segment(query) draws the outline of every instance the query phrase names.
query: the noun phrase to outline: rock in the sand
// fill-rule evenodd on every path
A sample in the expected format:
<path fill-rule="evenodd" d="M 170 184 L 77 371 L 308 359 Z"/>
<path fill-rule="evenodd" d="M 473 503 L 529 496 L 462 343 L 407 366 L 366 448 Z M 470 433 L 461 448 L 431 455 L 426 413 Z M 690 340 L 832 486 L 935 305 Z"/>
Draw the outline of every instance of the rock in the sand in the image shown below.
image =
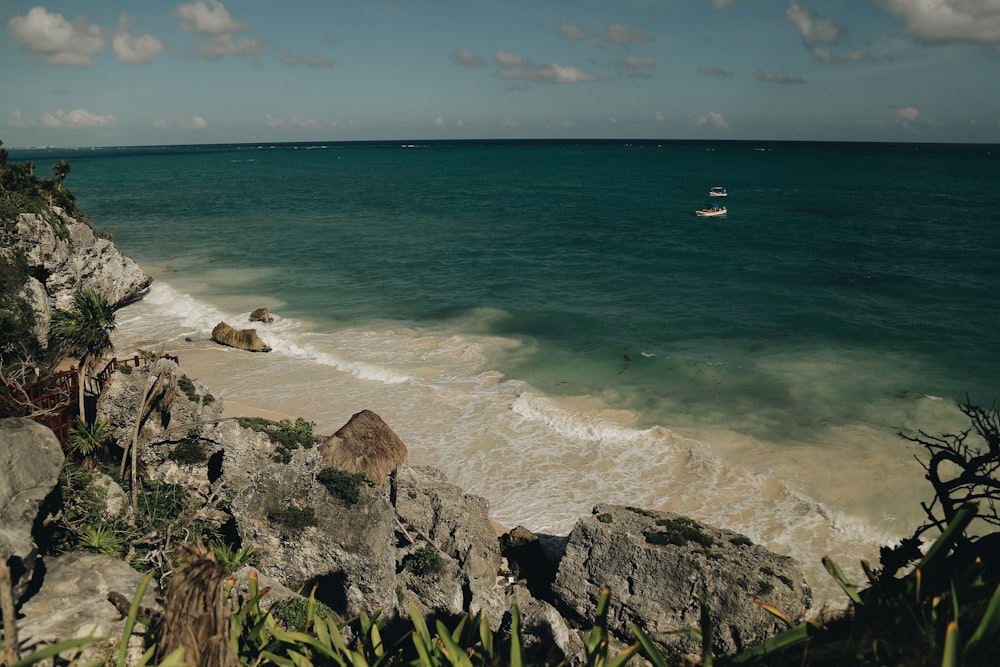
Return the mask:
<path fill-rule="evenodd" d="M 735 532 L 708 527 L 674 514 L 610 505 L 598 505 L 591 516 L 579 520 L 570 534 L 553 589 L 558 603 L 585 618 L 591 613 L 603 587 L 610 587 L 611 595 L 608 618 L 609 630 L 622 639 L 629 639 L 629 623 L 637 623 L 670 655 L 700 654 L 700 643 L 692 635 L 676 632 L 700 624 L 700 605 L 706 605 L 715 630 L 715 649 L 721 654 L 732 654 L 760 643 L 784 629 L 784 624 L 752 601 L 756 599 L 779 609 L 792 618 L 802 618 L 811 603 L 811 593 L 797 564 L 789 557 L 776 555 Z"/>
<path fill-rule="evenodd" d="M 238 330 L 224 322 L 220 322 L 212 331 L 212 339 L 221 344 L 244 350 L 255 352 L 268 352 L 272 350 L 258 335 L 256 329 L 244 329 Z"/>
<path fill-rule="evenodd" d="M 43 502 L 55 488 L 64 462 L 64 455 L 55 434 L 49 429 L 27 418 L 0 419 L 0 493 L 0 556 L 10 564 L 15 602 L 25 594 L 34 575 L 39 556 L 34 531 Z"/>
<path fill-rule="evenodd" d="M 251 312 L 249 318 L 250 322 L 257 321 L 267 324 L 271 323 L 273 321 L 273 317 L 269 313 L 268 308 L 262 307 Z"/>

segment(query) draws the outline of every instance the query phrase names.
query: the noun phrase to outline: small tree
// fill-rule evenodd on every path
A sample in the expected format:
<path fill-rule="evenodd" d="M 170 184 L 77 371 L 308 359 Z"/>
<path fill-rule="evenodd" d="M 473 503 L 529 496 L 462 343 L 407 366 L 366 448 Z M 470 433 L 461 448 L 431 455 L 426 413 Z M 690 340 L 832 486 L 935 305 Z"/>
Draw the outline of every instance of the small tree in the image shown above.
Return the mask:
<path fill-rule="evenodd" d="M 71 167 L 68 161 L 64 160 L 59 160 L 52 166 L 52 171 L 57 180 L 59 189 L 62 189 L 62 184 L 65 178 L 71 170 Z"/>
<path fill-rule="evenodd" d="M 113 348 L 110 336 L 116 325 L 114 311 L 103 294 L 86 289 L 82 289 L 75 294 L 72 307 L 69 311 L 57 311 L 52 320 L 51 336 L 61 351 L 78 359 L 79 391 L 79 413 L 81 419 L 85 419 L 84 398 L 85 380 L 92 366 Z"/>

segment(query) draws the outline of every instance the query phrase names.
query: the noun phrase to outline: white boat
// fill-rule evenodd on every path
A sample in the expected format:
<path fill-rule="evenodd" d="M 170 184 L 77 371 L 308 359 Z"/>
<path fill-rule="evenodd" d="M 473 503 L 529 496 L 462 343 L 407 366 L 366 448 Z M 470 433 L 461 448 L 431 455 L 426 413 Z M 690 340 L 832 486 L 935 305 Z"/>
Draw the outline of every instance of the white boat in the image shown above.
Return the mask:
<path fill-rule="evenodd" d="M 710 188 L 708 195 L 714 197 L 724 197 L 729 196 L 725 188 L 721 186 L 714 186 Z"/>
<path fill-rule="evenodd" d="M 725 216 L 727 213 L 727 208 L 713 203 L 711 206 L 694 211 L 698 217 L 716 217 Z"/>

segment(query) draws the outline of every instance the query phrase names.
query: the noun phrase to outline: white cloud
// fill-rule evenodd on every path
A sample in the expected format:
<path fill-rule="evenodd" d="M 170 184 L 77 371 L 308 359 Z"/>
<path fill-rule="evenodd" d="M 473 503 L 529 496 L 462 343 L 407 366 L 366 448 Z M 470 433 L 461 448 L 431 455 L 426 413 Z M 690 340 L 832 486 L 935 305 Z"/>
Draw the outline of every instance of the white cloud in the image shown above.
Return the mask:
<path fill-rule="evenodd" d="M 714 111 L 710 111 L 705 114 L 694 119 L 694 122 L 698 125 L 710 125 L 719 129 L 728 130 L 729 128 L 728 124 L 722 114 Z"/>
<path fill-rule="evenodd" d="M 712 0 L 712 4 L 713 8 L 717 9 L 721 9 L 726 7 L 735 5 L 736 0 Z"/>
<path fill-rule="evenodd" d="M 502 67 L 520 67 L 526 65 L 528 61 L 523 57 L 517 54 L 503 50 L 497 50 L 494 55 L 495 62 Z"/>
<path fill-rule="evenodd" d="M 505 117 L 499 121 L 499 125 L 506 128 L 512 128 L 517 127 L 517 123 L 509 118 Z"/>
<path fill-rule="evenodd" d="M 445 119 L 441 116 L 437 116 L 434 121 L 434 126 L 437 128 L 442 128 L 446 127 L 446 123 Z"/>
<path fill-rule="evenodd" d="M 656 63 L 653 58 L 630 55 L 623 60 L 626 70 L 627 76 L 631 78 L 647 77 L 651 76 L 643 70 L 654 68 Z"/>
<path fill-rule="evenodd" d="M 796 0 L 791 0 L 790 5 L 784 16 L 795 25 L 799 32 L 804 43 L 808 45 L 821 44 L 831 44 L 836 43 L 840 36 L 842 30 L 832 18 L 814 18 L 809 10 L 801 7 Z"/>
<path fill-rule="evenodd" d="M 893 114 L 893 119 L 902 126 L 907 127 L 921 119 L 921 114 L 919 110 L 913 107 L 896 108 Z"/>
<path fill-rule="evenodd" d="M 118 121 L 113 115 L 98 115 L 79 108 L 67 112 L 62 110 L 43 114 L 40 122 L 27 122 L 30 127 L 57 128 L 106 128 L 118 126 Z"/>
<path fill-rule="evenodd" d="M 558 31 L 574 40 L 584 40 L 587 36 L 585 32 L 573 23 L 563 23 L 558 26 Z"/>
<path fill-rule="evenodd" d="M 180 28 L 183 32 L 206 33 L 213 34 L 234 32 L 246 29 L 247 25 L 233 19 L 220 0 L 200 0 L 196 2 L 178 5 L 173 14 L 180 22 Z"/>
<path fill-rule="evenodd" d="M 496 74 L 499 78 L 530 81 L 538 83 L 576 83 L 596 81 L 598 77 L 588 73 L 576 66 L 568 66 L 553 64 L 524 68 L 514 67 L 503 69 Z"/>
<path fill-rule="evenodd" d="M 67 21 L 61 14 L 48 12 L 43 6 L 36 6 L 23 16 L 15 16 L 8 24 L 11 37 L 26 52 L 46 55 L 48 64 L 88 66 L 93 64 L 93 57 L 104 49 L 105 40 L 102 29 L 81 19 L 74 23 Z"/>
<path fill-rule="evenodd" d="M 186 121 L 182 121 L 178 124 L 184 129 L 201 130 L 207 127 L 208 123 L 202 116 L 196 116 L 191 119 Z"/>
<path fill-rule="evenodd" d="M 659 123 L 661 123 L 665 122 L 665 118 L 663 113 L 659 111 L 657 111 L 654 115 L 655 120 Z"/>
<path fill-rule="evenodd" d="M 283 126 L 285 123 L 283 120 L 270 114 L 265 114 L 265 122 L 268 127 L 275 128 Z"/>
<path fill-rule="evenodd" d="M 653 41 L 653 39 L 647 35 L 643 29 L 639 28 L 631 28 L 625 24 L 609 23 L 608 31 L 602 37 L 603 41 L 614 44 L 629 44 L 633 43 Z"/>
<path fill-rule="evenodd" d="M 709 67 L 701 70 L 701 71 L 705 76 L 716 77 L 729 77 L 733 76 L 733 72 L 725 70 L 715 67 Z"/>
<path fill-rule="evenodd" d="M 135 36 L 123 33 L 116 36 L 112 42 L 112 46 L 120 62 L 128 64 L 136 64 L 150 62 L 166 50 L 163 43 L 155 37 L 145 34 Z"/>
<path fill-rule="evenodd" d="M 230 34 L 220 34 L 208 39 L 199 39 L 198 57 L 209 60 L 219 59 L 226 55 L 250 55 L 264 53 L 265 49 L 259 40 L 253 39 L 234 40 Z"/>
<path fill-rule="evenodd" d="M 828 49 L 820 47 L 814 47 L 813 52 L 814 56 L 821 62 L 827 64 L 838 64 L 865 61 L 870 58 L 869 54 L 859 50 L 853 50 L 840 54 L 834 54 Z"/>
<path fill-rule="evenodd" d="M 315 118 L 307 117 L 301 117 L 294 115 L 289 119 L 289 124 L 295 127 L 302 128 L 315 128 L 319 125 Z"/>
<path fill-rule="evenodd" d="M 454 50 L 450 56 L 453 63 L 464 66 L 473 67 L 479 67 L 485 65 L 486 63 L 485 59 L 472 53 L 469 49 L 463 48 Z"/>
<path fill-rule="evenodd" d="M 1000 4 L 995 0 L 878 0 L 880 4 L 903 21 L 907 33 L 919 41 L 928 43 L 970 42 L 988 44 L 1000 44 Z"/>

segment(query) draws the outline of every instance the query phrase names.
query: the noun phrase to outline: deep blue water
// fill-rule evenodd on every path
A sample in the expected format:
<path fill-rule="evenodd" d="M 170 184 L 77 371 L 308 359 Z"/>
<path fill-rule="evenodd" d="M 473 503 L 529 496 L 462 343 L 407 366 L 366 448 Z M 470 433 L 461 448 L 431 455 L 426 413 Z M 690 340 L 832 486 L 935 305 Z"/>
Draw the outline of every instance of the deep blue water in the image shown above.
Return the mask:
<path fill-rule="evenodd" d="M 921 428 L 933 432 L 948 419 L 944 406 L 967 396 L 984 405 L 996 398 L 1000 359 L 997 311 L 1000 282 L 1000 219 L 994 201 L 1000 174 L 1000 146 L 733 142 L 525 142 L 280 144 L 11 151 L 11 160 L 32 159 L 39 175 L 60 158 L 73 167 L 66 181 L 97 229 L 113 227 L 117 246 L 140 263 L 158 269 L 157 282 L 227 313 L 265 304 L 297 328 L 275 333 L 319 360 L 337 354 L 336 367 L 370 379 L 356 364 L 407 369 L 412 379 L 431 367 L 455 380 L 464 369 L 452 356 L 416 351 L 428 335 L 476 342 L 483 357 L 468 363 L 468 377 L 491 370 L 541 396 L 587 398 L 574 423 L 587 422 L 587 410 L 616 409 L 633 427 L 665 427 L 706 440 L 706 429 L 745 436 L 758 445 L 734 447 L 744 453 L 769 446 L 772 453 L 828 450 L 847 439 L 853 453 L 893 447 L 896 430 Z M 694 216 L 714 184 L 727 187 L 729 216 L 709 220 Z M 823 473 L 792 467 L 774 475 L 810 486 L 824 487 Z M 758 472 L 768 466 L 749 455 L 734 460 Z M 520 412 L 569 433 L 560 419 Z M 336 334 L 364 331 L 370 346 Z"/>

